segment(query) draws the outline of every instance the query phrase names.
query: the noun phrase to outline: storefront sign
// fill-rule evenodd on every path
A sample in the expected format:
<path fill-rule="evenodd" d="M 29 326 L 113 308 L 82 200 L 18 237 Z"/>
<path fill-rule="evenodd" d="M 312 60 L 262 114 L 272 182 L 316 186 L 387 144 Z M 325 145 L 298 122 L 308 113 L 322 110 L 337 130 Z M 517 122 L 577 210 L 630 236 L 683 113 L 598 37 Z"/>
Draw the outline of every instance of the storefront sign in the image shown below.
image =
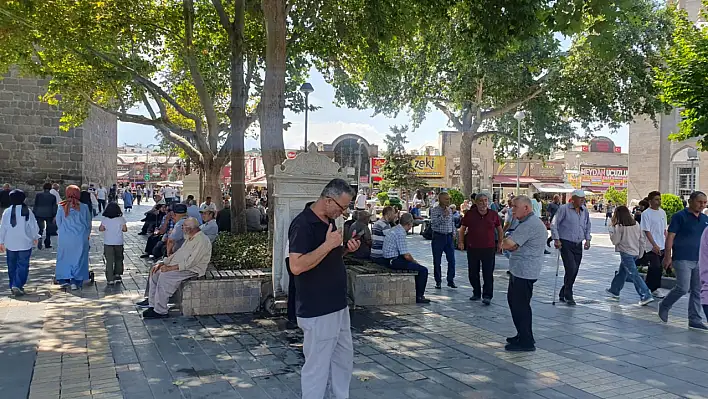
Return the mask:
<path fill-rule="evenodd" d="M 415 170 L 414 174 L 419 177 L 445 177 L 446 157 L 442 156 L 416 156 L 413 160 L 413 166 Z"/>
<path fill-rule="evenodd" d="M 371 169 L 370 167 L 372 177 L 377 177 L 381 175 L 381 169 L 386 162 L 386 158 L 371 158 L 370 163 L 371 161 Z"/>
<path fill-rule="evenodd" d="M 581 166 L 580 170 L 581 174 L 581 184 L 583 188 L 603 188 L 614 187 L 618 189 L 622 189 L 627 187 L 628 171 L 627 167 L 607 167 Z"/>

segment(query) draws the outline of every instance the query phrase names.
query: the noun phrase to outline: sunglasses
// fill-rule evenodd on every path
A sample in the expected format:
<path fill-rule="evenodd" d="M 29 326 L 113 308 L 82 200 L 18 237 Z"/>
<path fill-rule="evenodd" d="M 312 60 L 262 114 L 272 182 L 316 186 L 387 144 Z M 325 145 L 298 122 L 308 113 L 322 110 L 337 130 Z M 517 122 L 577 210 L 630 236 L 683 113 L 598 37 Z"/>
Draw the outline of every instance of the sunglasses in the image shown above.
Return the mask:
<path fill-rule="evenodd" d="M 342 212 L 346 212 L 347 208 L 346 206 L 343 206 L 337 202 L 334 198 L 330 197 L 326 197 L 331 200 L 339 207 Z"/>

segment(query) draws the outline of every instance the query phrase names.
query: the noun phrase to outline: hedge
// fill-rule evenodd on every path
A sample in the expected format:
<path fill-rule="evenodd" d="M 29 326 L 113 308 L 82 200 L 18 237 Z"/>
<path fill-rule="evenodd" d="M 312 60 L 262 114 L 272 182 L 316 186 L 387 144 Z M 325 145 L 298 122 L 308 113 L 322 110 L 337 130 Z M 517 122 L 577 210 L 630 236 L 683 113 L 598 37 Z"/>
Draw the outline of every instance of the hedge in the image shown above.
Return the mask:
<path fill-rule="evenodd" d="M 216 268 L 220 270 L 235 270 L 272 268 L 272 255 L 268 248 L 268 232 L 253 232 L 243 234 L 236 235 L 229 233 L 220 233 L 213 244 L 211 261 Z"/>

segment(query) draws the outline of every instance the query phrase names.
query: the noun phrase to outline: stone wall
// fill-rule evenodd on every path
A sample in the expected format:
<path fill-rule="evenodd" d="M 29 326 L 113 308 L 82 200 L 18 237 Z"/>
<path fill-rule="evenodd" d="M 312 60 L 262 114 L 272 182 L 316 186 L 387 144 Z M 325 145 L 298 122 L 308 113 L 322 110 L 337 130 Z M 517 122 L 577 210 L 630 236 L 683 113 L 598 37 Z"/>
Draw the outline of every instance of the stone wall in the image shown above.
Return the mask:
<path fill-rule="evenodd" d="M 477 178 L 473 179 L 473 183 L 477 185 L 472 191 L 487 191 L 491 192 L 492 188 L 490 176 L 494 174 L 494 148 L 492 140 L 485 138 L 473 143 L 472 154 L 473 159 L 478 158 L 479 162 L 476 166 L 477 174 Z M 462 134 L 457 131 L 440 131 L 438 134 L 438 144 L 442 155 L 446 157 L 447 173 L 446 177 L 447 187 L 460 187 L 460 176 L 455 174 L 455 170 L 460 164 L 454 160 L 459 160 L 461 152 L 461 146 Z"/>
<path fill-rule="evenodd" d="M 116 179 L 117 146 L 117 123 L 116 118 L 97 110 L 92 110 L 91 115 L 83 126 L 65 132 L 59 129 L 61 110 L 38 100 L 46 91 L 48 80 L 21 77 L 14 70 L 0 81 L 0 183 L 8 183 L 25 191 L 31 205 L 36 191 L 40 191 L 43 184 L 48 181 L 57 181 L 63 186 L 93 182 L 111 183 Z"/>
<path fill-rule="evenodd" d="M 633 123 L 629 127 L 628 174 L 628 200 L 636 199 L 640 200 L 646 196 L 650 191 L 659 189 L 660 159 L 661 140 L 659 130 L 651 119 L 647 117 L 637 117 Z"/>

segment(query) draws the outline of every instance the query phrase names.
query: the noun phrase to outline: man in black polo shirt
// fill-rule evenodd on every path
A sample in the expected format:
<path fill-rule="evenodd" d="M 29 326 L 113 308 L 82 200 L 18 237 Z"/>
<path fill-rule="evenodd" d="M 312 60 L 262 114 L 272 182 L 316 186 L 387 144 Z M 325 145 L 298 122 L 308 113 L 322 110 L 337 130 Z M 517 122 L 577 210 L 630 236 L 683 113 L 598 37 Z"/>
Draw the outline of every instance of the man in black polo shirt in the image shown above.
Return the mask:
<path fill-rule="evenodd" d="M 323 399 L 330 376 L 333 397 L 337 399 L 349 399 L 349 387 L 353 366 L 353 346 L 350 328 L 350 318 L 347 303 L 347 275 L 342 257 L 345 253 L 357 251 L 360 244 L 357 232 L 353 232 L 352 237 L 343 248 L 343 233 L 335 227 L 334 220 L 342 215 L 351 201 L 353 193 L 348 183 L 341 179 L 334 179 L 328 183 L 315 203 L 305 209 L 292 221 L 289 231 L 289 259 L 290 269 L 295 278 L 297 323 L 304 333 L 304 347 L 305 363 L 301 372 L 302 399 Z"/>

